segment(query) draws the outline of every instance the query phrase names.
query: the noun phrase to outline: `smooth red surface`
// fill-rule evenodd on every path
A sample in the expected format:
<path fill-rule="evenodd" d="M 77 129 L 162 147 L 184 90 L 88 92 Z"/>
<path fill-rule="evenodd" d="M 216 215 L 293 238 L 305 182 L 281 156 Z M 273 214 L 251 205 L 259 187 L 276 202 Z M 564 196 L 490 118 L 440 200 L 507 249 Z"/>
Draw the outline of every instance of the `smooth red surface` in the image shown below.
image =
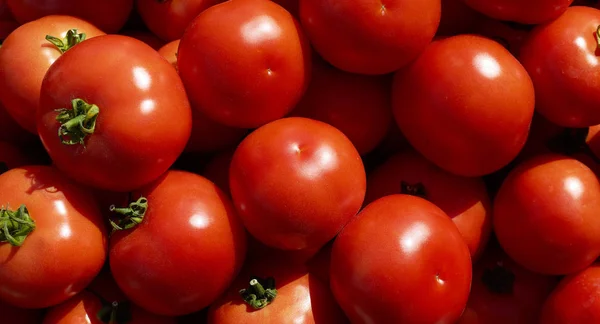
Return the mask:
<path fill-rule="evenodd" d="M 530 0 L 526 1 L 518 0 L 463 0 L 466 4 L 488 16 L 499 20 L 516 22 L 526 24 L 537 24 L 546 22 L 554 19 L 560 16 L 571 4 L 574 0 Z"/>

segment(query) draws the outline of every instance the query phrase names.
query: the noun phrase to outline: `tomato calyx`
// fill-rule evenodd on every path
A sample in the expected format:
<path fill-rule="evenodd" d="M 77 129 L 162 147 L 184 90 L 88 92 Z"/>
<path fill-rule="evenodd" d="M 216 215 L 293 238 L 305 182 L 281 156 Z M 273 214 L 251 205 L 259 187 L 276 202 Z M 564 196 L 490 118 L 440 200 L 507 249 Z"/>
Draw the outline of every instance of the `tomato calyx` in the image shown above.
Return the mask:
<path fill-rule="evenodd" d="M 488 289 L 490 291 L 496 294 L 512 294 L 515 280 L 515 275 L 510 271 L 504 267 L 500 263 L 492 268 L 488 268 L 484 270 L 481 279 L 484 284 Z"/>
<path fill-rule="evenodd" d="M 124 216 L 117 221 L 109 220 L 113 228 L 113 231 L 119 230 L 123 230 L 132 228 L 136 226 L 142 222 L 146 212 L 148 208 L 148 201 L 146 197 L 141 197 L 136 201 L 130 203 L 128 207 L 117 208 L 114 204 L 109 207 L 110 211 L 119 214 Z"/>
<path fill-rule="evenodd" d="M 596 33 L 595 31 L 595 36 L 597 44 L 598 47 L 596 48 L 600 48 L 600 24 L 597 28 Z"/>
<path fill-rule="evenodd" d="M 58 135 L 62 143 L 66 145 L 75 145 L 80 144 L 85 147 L 84 139 L 89 135 L 94 133 L 96 122 L 99 112 L 99 107 L 94 104 L 89 104 L 83 100 L 78 98 L 72 100 L 72 109 L 63 108 L 55 110 L 59 113 L 55 119 L 61 124 L 58 130 Z"/>
<path fill-rule="evenodd" d="M 45 39 L 57 47 L 61 54 L 66 52 L 74 46 L 84 41 L 86 37 L 86 33 L 78 33 L 76 29 L 71 29 L 66 32 L 66 37 L 62 39 L 51 35 L 46 35 Z"/>
<path fill-rule="evenodd" d="M 241 289 L 239 292 L 242 297 L 247 304 L 255 310 L 261 309 L 273 302 L 277 295 L 277 290 L 275 287 L 275 281 L 273 277 L 266 278 L 252 277 L 249 283 L 249 287 L 245 289 Z"/>
<path fill-rule="evenodd" d="M 427 193 L 424 185 L 421 183 L 412 184 L 405 181 L 401 181 L 401 184 L 400 193 L 415 196 L 426 199 Z"/>
<path fill-rule="evenodd" d="M 112 303 L 108 303 L 102 299 L 102 303 L 105 305 L 101 309 L 96 315 L 99 321 L 103 323 L 110 324 L 122 324 L 129 323 L 132 319 L 130 308 L 130 303 L 126 302 L 121 302 L 113 301 Z"/>
<path fill-rule="evenodd" d="M 21 246 L 29 234 L 34 230 L 36 226 L 34 221 L 31 217 L 25 205 L 21 205 L 16 211 L 13 211 L 4 207 L 0 209 L 0 243 L 4 243 L 7 242 L 14 246 Z"/>

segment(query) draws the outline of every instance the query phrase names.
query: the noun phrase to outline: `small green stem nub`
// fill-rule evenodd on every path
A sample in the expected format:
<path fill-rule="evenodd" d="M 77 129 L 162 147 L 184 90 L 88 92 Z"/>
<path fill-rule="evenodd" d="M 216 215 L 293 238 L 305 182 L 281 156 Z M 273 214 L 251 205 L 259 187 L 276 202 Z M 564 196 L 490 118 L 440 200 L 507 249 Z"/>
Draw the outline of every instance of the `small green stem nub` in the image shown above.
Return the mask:
<path fill-rule="evenodd" d="M 14 246 L 21 246 L 24 242 L 30 232 L 31 233 L 35 228 L 35 222 L 31 217 L 25 205 L 21 205 L 16 211 L 12 211 L 4 207 L 0 209 L 0 242 L 2 243 L 7 242 Z"/>
<path fill-rule="evenodd" d="M 71 29 L 66 32 L 66 37 L 62 39 L 50 35 L 46 35 L 45 39 L 57 47 L 61 53 L 64 53 L 70 49 L 74 46 L 84 41 L 86 37 L 86 33 L 78 33 L 76 29 Z"/>
<path fill-rule="evenodd" d="M 246 303 L 256 310 L 262 309 L 268 305 L 273 302 L 277 295 L 277 291 L 275 287 L 275 282 L 273 277 L 264 279 L 256 277 L 253 277 L 249 283 L 249 287 L 245 289 L 241 289 L 239 292 L 242 297 Z"/>
<path fill-rule="evenodd" d="M 125 324 L 131 322 L 132 318 L 130 306 L 129 302 L 120 302 L 114 301 L 110 304 L 102 299 L 103 306 L 100 311 L 96 315 L 97 319 L 102 323 L 109 324 Z"/>
<path fill-rule="evenodd" d="M 148 208 L 148 201 L 145 197 L 141 197 L 135 202 L 130 203 L 128 207 L 118 208 L 113 205 L 110 206 L 110 211 L 124 216 L 116 222 L 112 220 L 109 220 L 114 230 L 123 230 L 132 228 L 136 226 L 142 222 L 146 212 Z"/>
<path fill-rule="evenodd" d="M 66 145 L 73 145 L 80 144 L 85 147 L 84 139 L 89 135 L 94 133 L 96 122 L 99 112 L 99 107 L 93 104 L 89 104 L 81 99 L 72 99 L 72 109 L 63 108 L 56 110 L 59 114 L 57 115 L 56 119 L 61 125 L 58 130 L 58 135 L 62 143 Z"/>
<path fill-rule="evenodd" d="M 597 28 L 595 35 L 596 40 L 598 48 L 600 48 L 600 24 Z"/>

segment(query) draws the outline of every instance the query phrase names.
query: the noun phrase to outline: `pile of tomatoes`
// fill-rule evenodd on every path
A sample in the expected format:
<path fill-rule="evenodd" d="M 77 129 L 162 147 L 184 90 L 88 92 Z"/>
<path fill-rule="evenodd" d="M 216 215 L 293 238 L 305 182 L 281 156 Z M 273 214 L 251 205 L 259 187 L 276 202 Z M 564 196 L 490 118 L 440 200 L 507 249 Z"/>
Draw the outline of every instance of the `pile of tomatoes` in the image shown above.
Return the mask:
<path fill-rule="evenodd" d="M 311 323 L 600 324 L 600 133 L 600 5 L 595 1 L 553 0 L 134 0 L 0 0 L 0 324 Z"/>

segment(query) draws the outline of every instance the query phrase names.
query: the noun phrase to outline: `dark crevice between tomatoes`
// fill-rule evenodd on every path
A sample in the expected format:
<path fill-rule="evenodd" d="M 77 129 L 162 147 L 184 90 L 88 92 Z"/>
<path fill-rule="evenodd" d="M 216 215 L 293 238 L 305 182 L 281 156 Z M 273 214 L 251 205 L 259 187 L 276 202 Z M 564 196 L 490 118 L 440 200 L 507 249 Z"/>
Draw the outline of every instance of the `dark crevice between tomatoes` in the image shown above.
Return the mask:
<path fill-rule="evenodd" d="M 262 309 L 274 301 L 277 295 L 277 291 L 275 287 L 275 281 L 273 277 L 266 278 L 252 277 L 249 283 L 249 288 L 241 289 L 239 292 L 244 301 L 253 309 L 256 310 Z"/>
<path fill-rule="evenodd" d="M 401 184 L 400 193 L 415 196 L 422 198 L 427 199 L 427 193 L 424 185 L 421 183 L 412 184 L 405 181 L 401 181 Z"/>
<path fill-rule="evenodd" d="M 86 37 L 86 33 L 78 33 L 76 29 L 71 29 L 66 32 L 66 37 L 62 39 L 51 35 L 46 35 L 45 39 L 57 47 L 58 50 L 62 53 L 64 53 L 76 45 L 84 41 Z"/>
<path fill-rule="evenodd" d="M 555 153 L 571 156 L 578 153 L 582 153 L 588 156 L 596 163 L 600 164 L 600 159 L 592 150 L 586 141 L 589 132 L 589 128 L 567 128 L 549 141 L 547 144 L 550 150 Z"/>
<path fill-rule="evenodd" d="M 110 302 L 94 291 L 87 289 L 85 290 L 89 292 L 99 299 L 102 305 L 102 307 L 95 316 L 100 322 L 108 324 L 124 324 L 132 322 L 131 303 L 127 301 L 123 301 L 119 302 L 115 301 Z"/>
<path fill-rule="evenodd" d="M 29 234 L 34 230 L 36 226 L 34 221 L 31 217 L 25 205 L 21 205 L 15 212 L 7 208 L 0 209 L 0 242 L 4 243 L 7 242 L 14 246 L 21 246 Z"/>
<path fill-rule="evenodd" d="M 483 283 L 488 289 L 490 291 L 496 294 L 512 294 L 514 285 L 515 278 L 514 274 L 504 267 L 499 265 L 492 268 L 484 269 L 481 279 Z"/>
<path fill-rule="evenodd" d="M 148 207 L 148 200 L 144 197 L 140 197 L 138 200 L 129 204 L 128 207 L 116 207 L 114 204 L 109 207 L 110 211 L 122 216 L 115 220 L 109 219 L 111 225 L 113 229 L 113 231 L 130 229 L 136 226 L 142 222 L 147 211 Z"/>
<path fill-rule="evenodd" d="M 0 174 L 2 174 L 8 171 L 9 169 L 9 168 L 5 161 L 4 163 L 3 161 L 1 162 L 0 163 Z"/>
<path fill-rule="evenodd" d="M 84 141 L 87 136 L 94 133 L 96 122 L 99 112 L 99 107 L 93 104 L 89 104 L 81 99 L 72 99 L 72 109 L 62 108 L 57 110 L 58 114 L 56 120 L 61 124 L 58 130 L 58 135 L 61 140 L 62 144 L 69 145 L 75 145 L 80 144 L 85 147 Z"/>

